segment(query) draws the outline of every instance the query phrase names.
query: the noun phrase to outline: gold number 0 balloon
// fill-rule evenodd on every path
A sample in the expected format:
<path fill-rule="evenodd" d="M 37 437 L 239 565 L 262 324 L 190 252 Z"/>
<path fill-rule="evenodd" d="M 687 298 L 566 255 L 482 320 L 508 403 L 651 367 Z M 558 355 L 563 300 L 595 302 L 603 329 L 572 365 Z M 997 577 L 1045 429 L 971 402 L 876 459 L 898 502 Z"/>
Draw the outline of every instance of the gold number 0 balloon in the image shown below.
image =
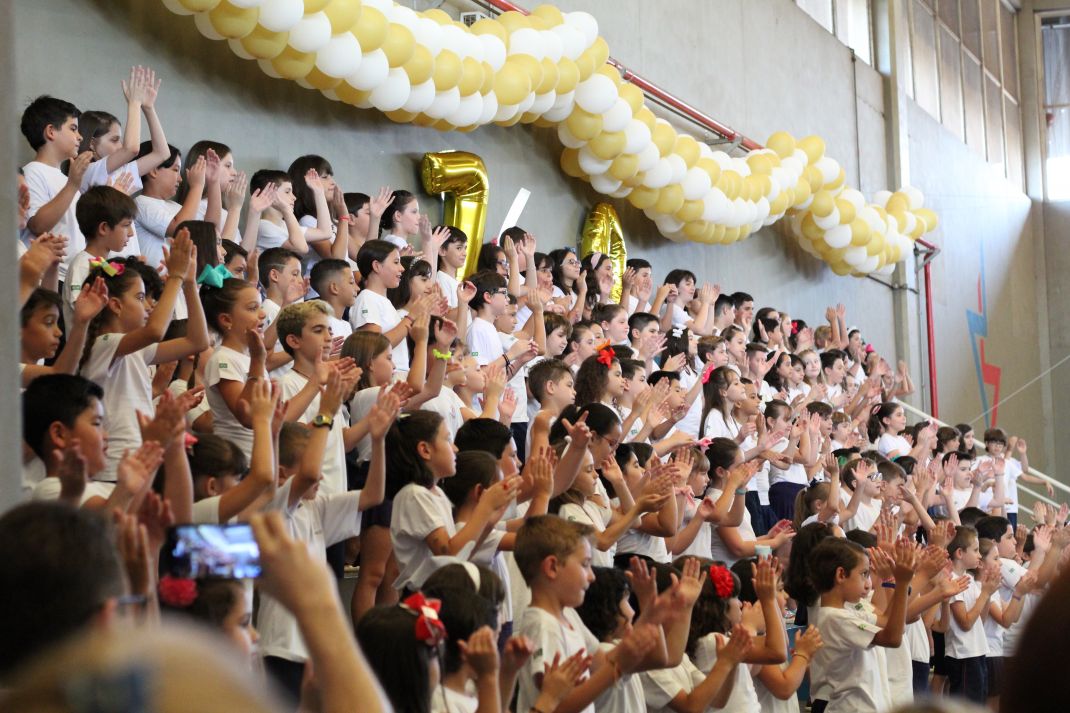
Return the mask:
<path fill-rule="evenodd" d="M 614 277 L 612 296 L 614 301 L 621 299 L 622 280 L 626 266 L 627 253 L 619 217 L 615 209 L 607 203 L 599 203 L 594 206 L 588 215 L 584 225 L 581 246 L 581 257 L 593 252 L 598 252 L 609 255 L 613 267 Z"/>
<path fill-rule="evenodd" d="M 468 237 L 466 261 L 462 271 L 458 275 L 459 280 L 474 273 L 483 239 L 489 191 L 489 181 L 483 160 L 475 154 L 461 151 L 445 151 L 424 154 L 421 166 L 422 181 L 425 191 L 431 194 L 444 194 L 444 203 L 443 223 L 461 229 Z"/>

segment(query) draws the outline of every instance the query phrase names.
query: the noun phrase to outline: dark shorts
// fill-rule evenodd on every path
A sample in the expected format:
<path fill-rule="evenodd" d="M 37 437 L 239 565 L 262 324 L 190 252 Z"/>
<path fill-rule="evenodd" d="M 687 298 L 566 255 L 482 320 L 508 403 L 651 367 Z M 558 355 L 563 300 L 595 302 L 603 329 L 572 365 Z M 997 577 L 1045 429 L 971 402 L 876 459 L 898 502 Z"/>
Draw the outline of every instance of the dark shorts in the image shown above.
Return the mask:
<path fill-rule="evenodd" d="M 795 500 L 797 493 L 806 488 L 806 485 L 782 481 L 771 485 L 769 493 L 770 506 L 777 521 L 784 519 L 793 520 L 794 516 Z"/>
<path fill-rule="evenodd" d="M 279 689 L 283 691 L 291 704 L 291 708 L 296 707 L 300 700 L 301 688 L 303 679 L 305 664 L 273 656 L 266 656 L 263 660 L 264 667 L 269 678 L 275 682 Z"/>
<path fill-rule="evenodd" d="M 988 696 L 988 672 L 985 655 L 961 659 L 946 656 L 945 661 L 948 670 L 949 692 L 952 696 L 958 696 L 979 704 L 985 704 Z"/>
<path fill-rule="evenodd" d="M 392 499 L 386 499 L 383 503 L 363 511 L 361 526 L 363 530 L 376 526 L 390 528 L 392 512 Z"/>
<path fill-rule="evenodd" d="M 991 697 L 1000 695 L 1002 677 L 1006 661 L 1006 657 L 986 657 L 986 661 L 988 682 L 988 696 Z"/>
<path fill-rule="evenodd" d="M 945 637 L 944 633 L 932 631 L 934 651 L 931 661 L 932 661 L 933 675 L 944 676 L 948 675 L 946 664 L 945 649 Z"/>
<path fill-rule="evenodd" d="M 912 661 L 912 671 L 913 677 L 912 681 L 914 693 L 919 696 L 928 694 L 929 690 L 929 682 L 930 664 L 926 662 Z"/>

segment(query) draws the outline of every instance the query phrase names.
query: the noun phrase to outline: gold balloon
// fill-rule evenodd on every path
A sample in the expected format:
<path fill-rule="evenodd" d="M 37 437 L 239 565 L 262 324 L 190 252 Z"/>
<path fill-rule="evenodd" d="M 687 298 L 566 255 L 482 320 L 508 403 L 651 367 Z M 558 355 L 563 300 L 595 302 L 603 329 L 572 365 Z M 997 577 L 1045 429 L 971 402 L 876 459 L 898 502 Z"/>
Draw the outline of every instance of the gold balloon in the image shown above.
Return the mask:
<path fill-rule="evenodd" d="M 676 140 L 677 136 L 672 126 L 665 122 L 657 122 L 652 131 L 652 141 L 657 148 L 661 157 L 666 158 L 672 150 Z"/>
<path fill-rule="evenodd" d="M 335 89 L 338 85 L 342 83 L 342 79 L 331 77 L 318 70 L 314 67 L 305 77 L 305 80 L 314 87 L 322 91 L 331 90 Z"/>
<path fill-rule="evenodd" d="M 495 36 L 503 42 L 507 44 L 508 40 L 508 33 L 505 26 L 494 20 L 485 18 L 478 21 L 468 28 L 471 33 L 477 35 L 491 34 Z"/>
<path fill-rule="evenodd" d="M 258 59 L 272 59 L 278 56 L 287 47 L 288 33 L 284 32 L 273 32 L 267 30 L 258 24 L 251 33 L 242 38 L 240 42 L 245 51 Z"/>
<path fill-rule="evenodd" d="M 601 74 L 611 80 L 618 88 L 622 82 L 622 78 L 618 70 L 613 66 L 608 64 L 604 64 L 596 69 L 596 73 Z"/>
<path fill-rule="evenodd" d="M 800 178 L 794 189 L 794 199 L 792 203 L 793 206 L 800 205 L 810 198 L 812 194 L 811 184 L 804 179 Z"/>
<path fill-rule="evenodd" d="M 909 209 L 909 199 L 904 193 L 896 192 L 890 196 L 885 206 L 888 213 L 902 213 Z M 900 224 L 899 228 L 903 228 L 902 224 Z"/>
<path fill-rule="evenodd" d="M 212 10 L 219 4 L 220 0 L 179 0 L 179 4 L 187 10 L 191 12 L 204 12 Z"/>
<path fill-rule="evenodd" d="M 700 200 L 685 200 L 681 208 L 674 213 L 674 217 L 681 222 L 688 223 L 701 219 L 704 209 L 704 203 Z M 705 232 L 703 227 L 701 232 Z"/>
<path fill-rule="evenodd" d="M 854 246 L 862 246 L 868 243 L 872 232 L 868 223 L 863 218 L 855 218 L 850 224 L 852 235 L 851 244 Z"/>
<path fill-rule="evenodd" d="M 542 73 L 541 81 L 535 89 L 535 94 L 543 94 L 556 89 L 559 79 L 559 73 L 557 65 L 550 58 L 545 58 L 540 61 Z"/>
<path fill-rule="evenodd" d="M 596 71 L 608 60 L 610 51 L 607 42 L 603 37 L 599 36 L 586 52 L 591 52 L 594 60 L 594 67 Z"/>
<path fill-rule="evenodd" d="M 536 90 L 543 81 L 543 68 L 541 62 L 530 55 L 520 54 L 509 56 L 507 63 L 519 65 L 528 74 L 530 81 L 531 91 Z"/>
<path fill-rule="evenodd" d="M 639 157 L 634 154 L 622 154 L 615 158 L 607 172 L 611 176 L 617 180 L 624 181 L 635 175 L 638 171 Z"/>
<path fill-rule="evenodd" d="M 650 109 L 645 106 L 633 115 L 635 119 L 645 124 L 652 133 L 656 125 L 656 117 Z"/>
<path fill-rule="evenodd" d="M 504 13 L 497 18 L 497 22 L 510 34 L 520 29 L 529 28 L 532 26 L 528 16 L 516 11 L 509 11 Z"/>
<path fill-rule="evenodd" d="M 303 4 L 305 14 L 311 14 L 323 11 L 333 0 L 304 0 Z"/>
<path fill-rule="evenodd" d="M 621 298 L 622 282 L 627 260 L 627 252 L 619 217 L 615 209 L 607 203 L 599 203 L 592 208 L 584 224 L 580 250 L 580 254 L 584 256 L 596 252 L 608 255 L 613 266 L 614 280 L 611 296 L 615 302 Z"/>
<path fill-rule="evenodd" d="M 801 149 L 808 157 L 810 164 L 812 164 L 824 156 L 825 150 L 825 142 L 819 136 L 811 135 L 797 141 L 797 148 Z"/>
<path fill-rule="evenodd" d="M 468 96 L 480 90 L 484 82 L 484 73 L 482 63 L 470 57 L 467 57 L 462 60 L 462 69 L 460 78 L 458 83 L 458 87 L 462 96 Z"/>
<path fill-rule="evenodd" d="M 430 50 L 420 44 L 416 44 L 412 56 L 402 67 L 408 76 L 411 86 L 416 86 L 425 82 L 431 78 L 435 65 L 434 59 L 431 54 Z"/>
<path fill-rule="evenodd" d="M 450 25 L 453 21 L 449 14 L 442 10 L 437 8 L 432 8 L 420 13 L 423 17 L 434 20 L 437 23 L 441 25 Z"/>
<path fill-rule="evenodd" d="M 932 210 L 928 208 L 921 208 L 914 212 L 916 217 L 924 221 L 926 228 L 926 232 L 930 232 L 936 229 L 939 222 L 939 219 L 936 213 Z"/>
<path fill-rule="evenodd" d="M 622 154 L 626 143 L 626 137 L 623 131 L 616 132 L 602 132 L 595 137 L 589 142 L 588 147 L 592 154 L 603 160 L 612 160 Z"/>
<path fill-rule="evenodd" d="M 565 125 L 574 137 L 583 141 L 590 141 L 600 134 L 602 130 L 602 117 L 585 111 L 577 106 L 565 121 Z"/>
<path fill-rule="evenodd" d="M 359 105 L 368 101 L 371 91 L 359 90 L 344 82 L 334 89 L 334 91 L 341 101 L 353 105 Z"/>
<path fill-rule="evenodd" d="M 594 55 L 588 51 L 581 54 L 574 62 L 577 67 L 580 82 L 585 81 L 593 74 L 596 67 Z"/>
<path fill-rule="evenodd" d="M 660 189 L 660 193 L 657 201 L 655 207 L 658 212 L 671 215 L 677 211 L 683 206 L 684 200 L 683 190 L 681 186 L 677 184 L 671 184 Z"/>
<path fill-rule="evenodd" d="M 580 72 L 576 62 L 566 57 L 564 57 L 557 63 L 558 81 L 555 89 L 558 95 L 566 94 L 575 90 L 576 86 L 579 82 Z"/>
<path fill-rule="evenodd" d="M 481 63 L 483 70 L 483 77 L 482 84 L 479 90 L 480 94 L 485 96 L 494 89 L 495 75 L 495 71 L 490 63 L 485 61 Z"/>
<path fill-rule="evenodd" d="M 560 164 L 563 171 L 571 177 L 575 178 L 586 179 L 586 175 L 578 161 L 578 156 L 579 150 L 566 147 L 563 151 L 560 158 Z"/>
<path fill-rule="evenodd" d="M 386 39 L 389 24 L 387 18 L 377 9 L 370 6 L 362 6 L 359 22 L 354 27 L 352 32 L 358 40 L 363 53 L 370 52 L 381 47 Z"/>
<path fill-rule="evenodd" d="M 653 207 L 657 201 L 659 196 L 659 190 L 640 185 L 633 188 L 632 192 L 627 196 L 627 200 L 636 208 L 643 210 Z"/>
<path fill-rule="evenodd" d="M 628 104 L 632 111 L 633 116 L 641 109 L 643 108 L 645 99 L 641 89 L 633 84 L 624 81 L 618 88 L 619 96 Z"/>
<path fill-rule="evenodd" d="M 856 210 L 854 204 L 842 198 L 837 198 L 835 202 L 836 207 L 839 211 L 841 224 L 850 224 L 856 218 Z"/>
<path fill-rule="evenodd" d="M 531 82 L 529 74 L 520 63 L 514 61 L 515 57 L 509 59 L 497 73 L 494 78 L 494 90 L 501 105 L 509 105 L 518 104 L 526 98 L 531 92 Z"/>
<path fill-rule="evenodd" d="M 445 48 L 435 58 L 432 76 L 437 91 L 445 91 L 456 87 L 461 77 L 462 69 L 461 58 L 455 53 Z"/>
<path fill-rule="evenodd" d="M 701 155 L 698 142 L 691 136 L 684 134 L 679 134 L 676 139 L 673 151 L 682 158 L 689 169 L 695 166 Z"/>
<path fill-rule="evenodd" d="M 468 236 L 466 261 L 462 271 L 458 271 L 458 279 L 475 272 L 479 251 L 483 241 L 489 192 L 489 180 L 483 160 L 475 154 L 461 151 L 444 151 L 424 154 L 421 166 L 421 177 L 425 191 L 430 194 L 444 194 L 443 224 L 459 228 Z"/>
<path fill-rule="evenodd" d="M 780 131 L 770 136 L 766 143 L 767 146 L 782 158 L 787 158 L 793 154 L 796 147 L 796 141 L 788 132 Z"/>
<path fill-rule="evenodd" d="M 551 28 L 564 23 L 564 18 L 562 13 L 556 6 L 545 4 L 537 7 L 531 12 L 532 16 L 539 18 L 545 22 Z"/>
<path fill-rule="evenodd" d="M 248 35 L 256 28 L 259 14 L 257 8 L 240 8 L 224 0 L 209 12 L 209 19 L 212 26 L 220 35 L 230 39 L 239 39 Z"/>
<path fill-rule="evenodd" d="M 829 216 L 835 208 L 835 202 L 833 196 L 828 191 L 822 190 L 816 193 L 810 208 L 811 212 L 815 215 L 823 218 Z"/>
<path fill-rule="evenodd" d="M 272 66 L 279 75 L 288 79 L 298 79 L 306 77 L 313 68 L 315 63 L 315 53 L 307 53 L 299 52 L 288 45 L 279 56 L 271 60 Z"/>
<path fill-rule="evenodd" d="M 812 190 L 816 192 L 817 191 L 824 187 L 824 180 L 822 172 L 815 165 L 809 165 L 803 170 L 802 178 L 810 185 Z"/>
<path fill-rule="evenodd" d="M 397 23 L 389 23 L 386 30 L 386 34 L 382 44 L 382 48 L 387 57 L 390 68 L 400 67 L 411 59 L 415 50 L 415 39 L 413 33 L 406 27 Z"/>
<path fill-rule="evenodd" d="M 332 27 L 332 34 L 337 34 L 349 31 L 360 17 L 362 9 L 361 0 L 332 0 L 324 9 L 324 11 Z"/>
<path fill-rule="evenodd" d="M 707 173 L 710 178 L 711 185 L 715 185 L 720 177 L 721 173 L 720 165 L 712 159 L 708 158 L 701 158 L 697 161 L 696 166 Z"/>

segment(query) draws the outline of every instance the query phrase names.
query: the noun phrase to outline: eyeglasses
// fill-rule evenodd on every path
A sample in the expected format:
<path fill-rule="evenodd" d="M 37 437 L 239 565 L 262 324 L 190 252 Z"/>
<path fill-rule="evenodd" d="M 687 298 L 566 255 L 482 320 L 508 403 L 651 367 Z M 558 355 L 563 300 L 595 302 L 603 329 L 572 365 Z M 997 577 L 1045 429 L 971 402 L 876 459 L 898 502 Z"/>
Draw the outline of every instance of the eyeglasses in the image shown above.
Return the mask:
<path fill-rule="evenodd" d="M 507 259 L 496 260 L 496 264 L 500 266 L 508 268 L 510 263 Z"/>
<path fill-rule="evenodd" d="M 568 259 L 563 262 L 564 265 L 571 266 L 577 266 L 581 264 L 578 260 L 574 259 Z"/>
<path fill-rule="evenodd" d="M 498 295 L 506 295 L 506 297 L 509 293 L 507 288 L 501 288 L 493 291 L 491 294 Z"/>

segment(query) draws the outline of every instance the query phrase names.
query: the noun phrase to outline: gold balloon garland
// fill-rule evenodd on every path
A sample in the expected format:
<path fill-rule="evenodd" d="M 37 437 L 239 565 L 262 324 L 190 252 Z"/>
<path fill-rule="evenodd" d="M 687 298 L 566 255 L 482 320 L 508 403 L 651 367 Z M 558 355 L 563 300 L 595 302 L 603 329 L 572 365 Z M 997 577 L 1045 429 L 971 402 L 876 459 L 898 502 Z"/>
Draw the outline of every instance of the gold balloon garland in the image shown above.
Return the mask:
<path fill-rule="evenodd" d="M 734 242 L 786 216 L 790 233 L 805 250 L 828 263 L 837 274 L 887 274 L 910 252 L 912 241 L 935 229 L 938 220 L 916 188 L 878 193 L 872 203 L 845 184 L 845 173 L 816 135 L 797 139 L 782 131 L 769 137 L 768 147 L 740 159 L 710 148 L 653 115 L 640 89 L 626 82 L 608 61 L 609 49 L 594 18 L 586 12 L 563 13 L 551 5 L 540 5 L 529 16 L 511 11 L 466 27 L 438 8 L 418 13 L 388 0 L 160 0 L 174 13 L 193 16 L 197 27 L 208 38 L 226 41 L 237 56 L 254 61 L 270 76 L 291 79 L 330 98 L 362 108 L 377 108 L 393 121 L 466 132 L 491 123 L 506 126 L 527 123 L 556 128 L 564 147 L 561 168 L 606 196 L 625 199 L 645 213 L 668 239 L 724 244 Z M 452 206 L 472 242 L 476 230 L 475 201 L 453 198 Z"/>

